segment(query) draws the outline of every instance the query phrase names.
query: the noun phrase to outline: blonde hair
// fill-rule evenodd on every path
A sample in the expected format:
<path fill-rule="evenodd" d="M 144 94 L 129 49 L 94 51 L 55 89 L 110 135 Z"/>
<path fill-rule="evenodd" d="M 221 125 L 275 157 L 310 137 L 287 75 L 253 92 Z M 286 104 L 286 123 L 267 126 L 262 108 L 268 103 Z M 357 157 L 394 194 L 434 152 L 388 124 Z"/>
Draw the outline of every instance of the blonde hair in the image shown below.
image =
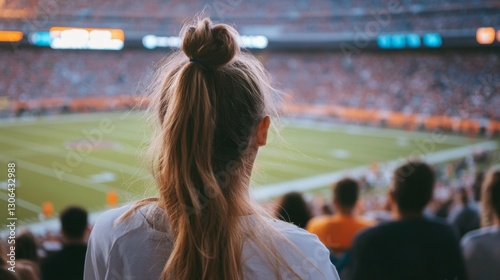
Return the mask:
<path fill-rule="evenodd" d="M 239 36 L 235 29 L 225 24 L 214 24 L 206 17 L 186 25 L 181 32 L 182 38 L 181 50 L 170 55 L 158 65 L 156 82 L 154 88 L 153 110 L 158 128 L 150 146 L 151 168 L 159 193 L 159 198 L 149 198 L 138 202 L 122 218 L 143 205 L 156 201 L 168 217 L 173 244 L 172 250 L 160 279 L 243 279 L 242 253 L 244 244 L 249 238 L 261 249 L 266 260 L 275 272 L 277 278 L 282 280 L 281 272 L 300 278 L 275 248 L 275 243 L 286 239 L 264 219 L 258 214 L 259 208 L 250 202 L 248 189 L 252 167 L 258 148 L 253 137 L 257 127 L 264 117 L 276 115 L 273 92 L 262 64 L 254 57 L 240 51 L 237 40 Z M 261 237 L 266 232 L 273 232 L 272 236 Z M 246 215 L 252 215 L 252 219 L 241 219 Z M 293 244 L 288 244 L 294 250 L 299 251 Z"/>
<path fill-rule="evenodd" d="M 491 167 L 486 174 L 484 181 L 481 188 L 481 224 L 484 228 L 490 226 L 494 224 L 494 216 L 498 215 L 498 219 L 500 219 L 500 214 L 495 214 L 499 211 L 495 209 L 493 201 L 493 190 L 494 186 L 498 186 L 500 183 L 500 165 L 496 165 Z M 495 204 L 498 205 L 498 202 Z"/>

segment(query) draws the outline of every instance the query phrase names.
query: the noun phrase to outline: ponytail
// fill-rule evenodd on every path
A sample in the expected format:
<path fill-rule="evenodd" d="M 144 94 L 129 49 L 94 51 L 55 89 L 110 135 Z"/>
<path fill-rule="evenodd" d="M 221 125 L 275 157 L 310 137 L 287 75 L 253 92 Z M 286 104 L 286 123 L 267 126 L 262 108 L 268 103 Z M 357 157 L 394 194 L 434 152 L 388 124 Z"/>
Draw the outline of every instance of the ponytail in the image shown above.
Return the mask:
<path fill-rule="evenodd" d="M 163 152 L 158 155 L 156 178 L 160 189 L 159 205 L 167 212 L 174 242 L 172 252 L 162 274 L 162 279 L 205 279 L 237 279 L 242 277 L 241 262 L 241 236 L 233 234 L 238 219 L 229 207 L 226 194 L 216 178 L 213 166 L 213 143 L 218 121 L 216 112 L 217 98 L 217 90 L 214 81 L 215 70 L 231 61 L 239 49 L 233 34 L 234 30 L 225 25 L 212 26 L 210 20 L 206 19 L 193 26 L 189 26 L 185 29 L 181 49 L 187 57 L 185 62 L 163 94 L 171 96 L 167 108 L 159 107 L 162 125 Z"/>

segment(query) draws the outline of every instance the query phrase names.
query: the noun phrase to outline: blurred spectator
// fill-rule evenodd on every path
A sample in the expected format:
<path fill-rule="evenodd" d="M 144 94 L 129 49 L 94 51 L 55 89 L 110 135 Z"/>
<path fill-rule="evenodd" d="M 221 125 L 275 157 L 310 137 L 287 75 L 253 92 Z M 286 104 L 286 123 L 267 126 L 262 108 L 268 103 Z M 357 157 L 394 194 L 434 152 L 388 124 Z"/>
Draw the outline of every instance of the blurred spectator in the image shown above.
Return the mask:
<path fill-rule="evenodd" d="M 382 279 L 386 280 L 395 279 L 465 279 L 465 269 L 457 238 L 452 228 L 448 225 L 425 218 L 423 214 L 424 209 L 431 199 L 435 182 L 435 173 L 429 165 L 419 162 L 410 162 L 396 169 L 393 175 L 391 190 L 389 196 L 393 212 L 398 220 L 392 222 L 384 223 L 364 231 L 357 236 L 352 249 L 351 270 L 353 279 Z"/>
<path fill-rule="evenodd" d="M 6 248 L 4 242 L 0 240 L 0 279 L 3 280 L 19 280 L 16 275 L 12 272 L 8 270 L 7 255 Z"/>
<path fill-rule="evenodd" d="M 19 280 L 38 280 L 40 279 L 39 275 L 39 271 L 38 264 L 30 260 L 24 259 L 20 260 L 17 260 L 16 263 L 15 273 L 17 276 Z"/>
<path fill-rule="evenodd" d="M 59 252 L 62 248 L 62 244 L 61 244 L 59 236 L 51 232 L 47 232 L 44 237 L 42 242 L 41 245 L 46 255 L 49 256 L 55 252 Z"/>
<path fill-rule="evenodd" d="M 16 237 L 16 269 L 15 273 L 20 280 L 38 280 L 40 277 L 40 268 L 39 263 L 40 259 L 38 255 L 38 248 L 35 237 L 30 231 L 24 231 Z"/>
<path fill-rule="evenodd" d="M 464 236 L 468 232 L 480 228 L 480 216 L 479 211 L 476 207 L 470 200 L 466 188 L 458 188 L 455 193 L 455 203 L 456 205 L 448 216 L 448 221 L 456 230 L 460 238 Z"/>
<path fill-rule="evenodd" d="M 24 231 L 16 237 L 16 260 L 24 259 L 33 261 L 34 263 L 38 265 L 39 259 L 37 245 L 34 235 L 29 231 Z"/>
<path fill-rule="evenodd" d="M 0 267 L 0 279 L 3 280 L 21 280 L 16 275 L 16 274 L 10 271 L 6 268 L 4 267 Z"/>
<path fill-rule="evenodd" d="M 305 228 L 311 218 L 311 213 L 309 208 L 301 193 L 295 192 L 291 192 L 284 195 L 279 201 L 277 207 L 275 216 L 279 219 L 296 225 L 302 228 Z"/>
<path fill-rule="evenodd" d="M 352 179 L 342 179 L 333 186 L 333 206 L 335 210 L 335 214 L 331 216 L 322 216 L 312 219 L 309 223 L 306 229 L 310 232 L 317 235 L 320 240 L 324 243 L 326 247 L 333 251 L 337 255 L 341 254 L 347 251 L 351 246 L 352 241 L 355 235 L 361 230 L 367 227 L 374 225 L 374 222 L 355 215 L 356 204 L 359 196 L 359 187 L 358 182 Z"/>
<path fill-rule="evenodd" d="M 482 199 L 483 211 L 488 217 L 484 217 L 483 224 L 484 228 L 470 232 L 463 237 L 461 244 L 466 263 L 469 280 L 482 280 L 497 279 L 500 275 L 500 181 L 500 166 L 492 168 L 487 174 L 482 189 Z"/>
<path fill-rule="evenodd" d="M 1 239 L 0 242 L 0 267 L 3 267 L 7 265 L 7 258 L 6 245 Z"/>
<path fill-rule="evenodd" d="M 320 209 L 320 215 L 332 215 L 333 213 L 333 212 L 329 205 L 327 204 L 323 204 Z"/>
<path fill-rule="evenodd" d="M 487 175 L 485 176 L 484 181 L 482 186 L 481 197 L 482 197 L 481 202 L 482 211 L 481 212 L 481 224 L 484 228 L 495 224 L 495 220 L 496 216 L 495 214 L 494 197 L 492 196 L 492 192 L 496 183 L 497 185 L 499 178 L 500 166 L 494 166 L 489 170 Z M 482 198 L 486 195 L 487 197 Z"/>
<path fill-rule="evenodd" d="M 390 207 L 390 203 L 387 199 L 387 197 L 384 198 L 386 199 L 381 201 L 380 196 L 376 196 L 371 199 L 374 200 L 378 200 L 378 204 L 381 206 L 377 208 L 376 204 L 371 206 L 365 213 L 364 215 L 365 217 L 376 221 L 377 222 L 386 222 L 392 220 L 392 216 Z"/>
<path fill-rule="evenodd" d="M 474 201 L 477 202 L 481 201 L 481 187 L 483 183 L 484 179 L 484 172 L 480 171 L 476 173 L 474 182 L 472 186 L 474 197 Z"/>
<path fill-rule="evenodd" d="M 72 206 L 67 208 L 61 213 L 60 218 L 62 229 L 61 231 L 63 239 L 63 249 L 60 251 L 55 253 L 44 260 L 41 267 L 43 280 L 78 280 L 83 279 L 83 275 L 89 228 L 88 221 L 88 215 L 85 209 L 76 206 Z"/>
<path fill-rule="evenodd" d="M 437 208 L 434 212 L 434 216 L 443 220 L 443 221 L 447 220 L 447 219 L 450 214 L 450 209 L 452 208 L 453 202 L 454 201 L 452 197 L 449 197 L 449 198 L 439 203 L 436 207 Z"/>

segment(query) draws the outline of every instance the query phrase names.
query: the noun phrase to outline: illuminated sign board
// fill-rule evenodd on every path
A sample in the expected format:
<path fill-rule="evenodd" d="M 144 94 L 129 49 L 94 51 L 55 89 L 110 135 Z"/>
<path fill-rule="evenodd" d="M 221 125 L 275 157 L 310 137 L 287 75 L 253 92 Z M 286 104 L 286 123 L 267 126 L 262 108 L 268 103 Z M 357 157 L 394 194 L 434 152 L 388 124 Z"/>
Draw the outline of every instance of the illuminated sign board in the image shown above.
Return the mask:
<path fill-rule="evenodd" d="M 143 46 L 148 49 L 154 49 L 158 47 L 169 48 L 180 48 L 181 42 L 181 38 L 177 36 L 167 36 L 145 35 L 142 39 Z M 242 47 L 256 49 L 263 49 L 267 47 L 268 41 L 267 37 L 263 36 L 241 36 L 239 42 Z"/>
<path fill-rule="evenodd" d="M 258 36 L 241 36 L 241 38 L 240 45 L 246 48 L 261 49 L 265 49 L 268 45 L 268 38 L 264 36 L 256 35 Z"/>
<path fill-rule="evenodd" d="M 158 47 L 180 48 L 181 41 L 179 36 L 163 36 L 147 35 L 142 38 L 142 42 L 144 47 L 150 49 L 154 49 Z"/>
<path fill-rule="evenodd" d="M 103 50 L 121 50 L 124 45 L 124 34 L 123 30 L 119 29 L 86 28 L 65 27 L 52 27 L 50 30 L 50 36 L 51 38 L 50 47 L 54 49 L 80 49 Z"/>
<path fill-rule="evenodd" d="M 417 34 L 413 33 L 407 34 L 385 34 L 377 36 L 377 44 L 380 48 L 385 49 L 392 49 L 415 48 L 420 48 L 423 44 L 423 46 L 433 48 L 440 47 L 442 44 L 442 39 L 440 34 L 434 33 L 428 33 L 421 36 Z"/>
<path fill-rule="evenodd" d="M 434 48 L 439 47 L 442 45 L 442 39 L 440 34 L 434 33 L 428 33 L 423 36 L 423 41 L 425 46 Z"/>
<path fill-rule="evenodd" d="M 28 41 L 33 45 L 41 47 L 49 47 L 52 41 L 52 40 L 51 36 L 49 32 L 32 32 L 28 37 Z"/>
<path fill-rule="evenodd" d="M 421 46 L 421 40 L 419 35 L 417 34 L 409 34 L 405 36 L 407 37 L 406 38 L 408 47 L 413 48 L 417 48 Z"/>
<path fill-rule="evenodd" d="M 0 31 L 0 42 L 17 42 L 21 41 L 23 37 L 23 33 L 20 31 Z"/>

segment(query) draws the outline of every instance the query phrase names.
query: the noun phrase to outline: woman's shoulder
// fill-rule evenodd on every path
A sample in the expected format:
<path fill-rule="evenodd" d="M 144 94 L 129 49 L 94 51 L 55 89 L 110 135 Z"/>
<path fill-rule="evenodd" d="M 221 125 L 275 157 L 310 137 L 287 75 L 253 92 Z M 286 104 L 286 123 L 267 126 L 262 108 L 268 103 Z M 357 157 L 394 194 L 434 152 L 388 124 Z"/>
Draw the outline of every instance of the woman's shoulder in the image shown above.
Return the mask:
<path fill-rule="evenodd" d="M 277 219 L 266 218 L 265 221 L 271 224 L 272 226 L 285 240 L 280 240 L 280 237 L 266 236 L 261 237 L 270 241 L 278 252 L 296 273 L 304 278 L 321 279 L 339 279 L 335 268 L 330 261 L 330 251 L 321 243 L 316 235 L 310 233 L 305 230 L 294 225 Z M 249 270 L 255 269 L 260 276 L 263 269 L 263 264 L 261 258 L 250 258 L 247 261 L 246 265 Z M 253 246 L 252 250 L 259 250 L 257 246 Z M 246 252 L 247 257 L 253 255 Z M 273 273 L 270 269 L 267 273 Z M 294 279 L 296 277 L 288 277 Z"/>
<path fill-rule="evenodd" d="M 132 205 L 128 204 L 121 207 L 116 208 L 112 209 L 106 211 L 100 215 L 99 216 L 94 224 L 93 229 L 94 230 L 98 229 L 107 230 L 113 230 L 115 227 L 116 221 L 125 213 L 130 210 L 131 206 Z"/>
<path fill-rule="evenodd" d="M 93 226 L 92 231 L 93 236 L 105 239 L 111 239 L 115 240 L 121 237 L 132 230 L 137 228 L 144 224 L 144 218 L 139 211 L 141 209 L 131 210 L 133 206 L 132 204 L 128 204 L 121 207 L 113 209 L 108 210 L 99 216 Z M 132 211 L 126 218 L 122 218 L 127 211 Z"/>
<path fill-rule="evenodd" d="M 276 229 L 284 235 L 291 241 L 304 242 L 314 244 L 322 245 L 317 236 L 291 223 L 290 223 L 276 219 L 269 219 L 269 221 L 274 227 Z"/>
<path fill-rule="evenodd" d="M 286 222 L 278 220 L 272 220 L 274 227 L 286 237 L 288 241 L 294 245 L 306 256 L 314 256 L 314 258 L 329 259 L 330 255 L 330 252 L 319 239 L 317 235 L 311 233 L 293 224 Z"/>
<path fill-rule="evenodd" d="M 468 232 L 462 239 L 461 242 L 462 247 L 472 246 L 476 245 L 480 243 L 490 244 L 494 244 L 499 243 L 494 241 L 500 240 L 500 227 L 496 226 L 492 226 L 490 227 L 482 228 Z"/>

